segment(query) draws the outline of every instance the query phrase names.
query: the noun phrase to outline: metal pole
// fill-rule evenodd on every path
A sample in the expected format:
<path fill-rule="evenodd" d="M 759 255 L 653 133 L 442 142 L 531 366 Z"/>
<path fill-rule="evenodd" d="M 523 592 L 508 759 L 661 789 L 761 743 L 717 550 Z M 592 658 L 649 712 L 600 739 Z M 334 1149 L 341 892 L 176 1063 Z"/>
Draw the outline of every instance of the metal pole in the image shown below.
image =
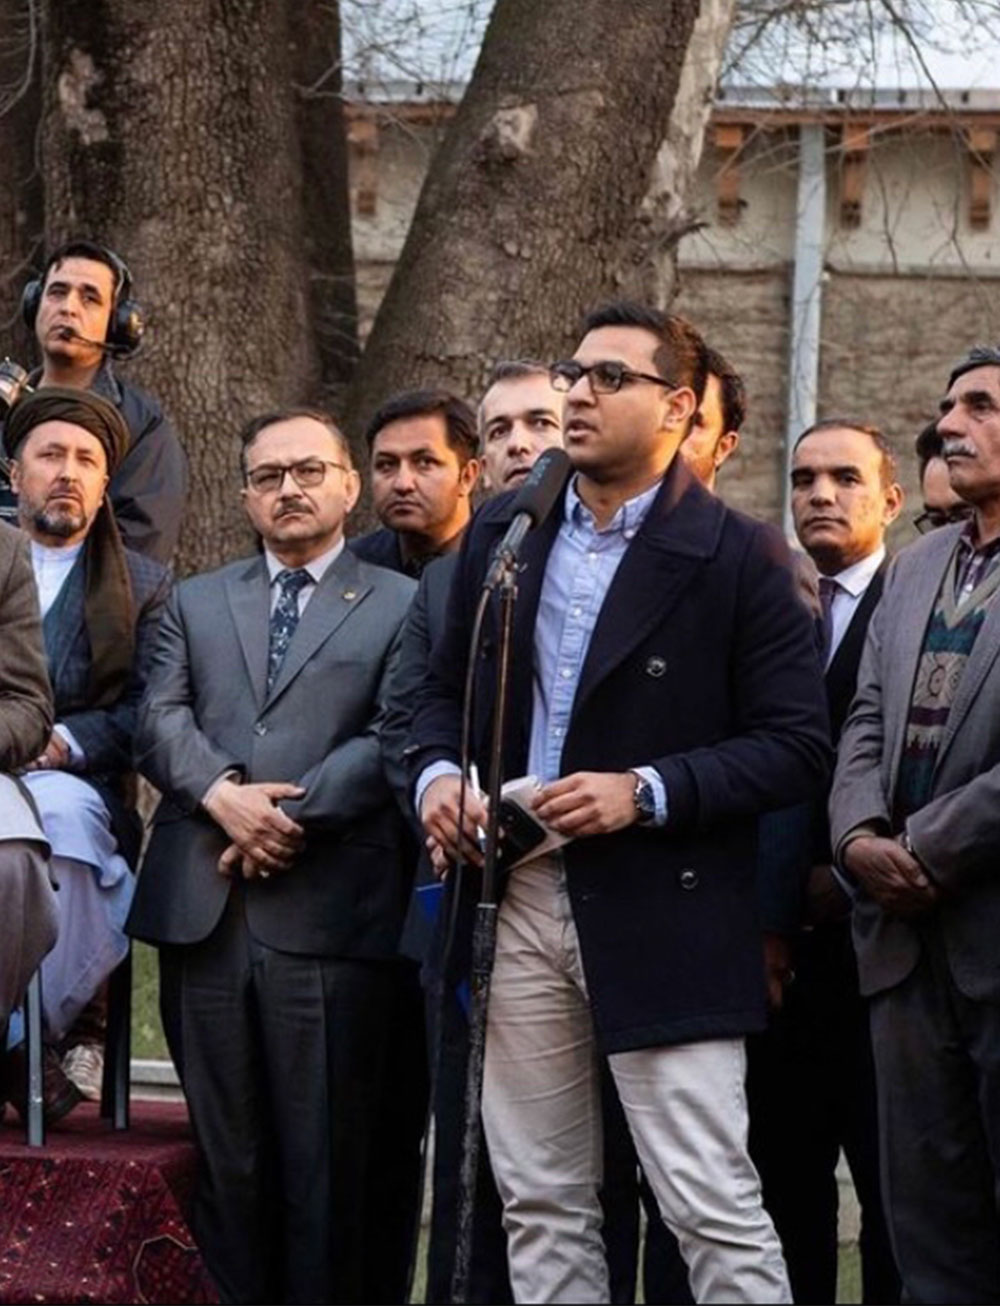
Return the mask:
<path fill-rule="evenodd" d="M 788 414 L 783 465 L 784 475 L 782 493 L 784 531 L 789 540 L 795 540 L 791 515 L 790 478 L 792 451 L 798 435 L 817 419 L 823 263 L 825 236 L 826 185 L 825 166 L 825 129 L 821 123 L 807 123 L 799 127 L 799 160 L 788 382 Z"/>

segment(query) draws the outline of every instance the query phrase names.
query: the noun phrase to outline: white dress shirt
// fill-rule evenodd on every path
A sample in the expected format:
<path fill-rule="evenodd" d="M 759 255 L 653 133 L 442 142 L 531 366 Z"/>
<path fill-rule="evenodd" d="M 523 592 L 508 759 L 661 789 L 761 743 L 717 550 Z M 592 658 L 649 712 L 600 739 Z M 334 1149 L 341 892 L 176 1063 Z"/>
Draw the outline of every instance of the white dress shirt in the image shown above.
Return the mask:
<path fill-rule="evenodd" d="M 872 580 L 884 561 L 886 554 L 885 546 L 881 545 L 876 551 L 830 578 L 838 584 L 831 604 L 831 638 L 825 669 L 828 669 L 851 622 L 859 604 Z"/>
<path fill-rule="evenodd" d="M 297 597 L 299 616 L 303 613 L 314 591 L 326 572 L 346 546 L 343 536 L 328 550 L 311 561 L 302 569 L 308 572 L 312 583 L 304 584 Z M 265 549 L 265 558 L 271 586 L 270 609 L 272 613 L 279 597 L 279 588 L 275 582 L 278 575 L 285 570 L 298 570 L 283 563 L 269 550 Z"/>

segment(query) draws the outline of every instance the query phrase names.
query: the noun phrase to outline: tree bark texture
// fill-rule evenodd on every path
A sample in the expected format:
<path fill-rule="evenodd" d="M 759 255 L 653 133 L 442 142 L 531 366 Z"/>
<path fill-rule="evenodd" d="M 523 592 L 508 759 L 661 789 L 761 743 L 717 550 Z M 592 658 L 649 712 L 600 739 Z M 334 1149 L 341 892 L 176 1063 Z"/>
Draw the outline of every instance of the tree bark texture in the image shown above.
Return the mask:
<path fill-rule="evenodd" d="M 305 267 L 301 163 L 288 6 L 268 0 L 43 0 L 44 98 L 43 165 L 48 243 L 73 235 L 89 235 L 111 244 L 129 263 L 150 324 L 141 359 L 122 367 L 160 400 L 185 443 L 192 469 L 189 505 L 177 563 L 180 572 L 203 569 L 245 551 L 250 540 L 239 500 L 236 432 L 245 418 L 280 403 L 300 401 L 315 390 L 318 372 L 309 314 Z"/>
<path fill-rule="evenodd" d="M 0 0 L 0 356 L 7 354 L 23 366 L 27 366 L 33 346 L 30 333 L 21 321 L 20 304 L 22 290 L 41 249 L 44 219 L 41 179 L 37 162 L 37 150 L 40 104 L 40 38 L 37 0 Z"/>
<path fill-rule="evenodd" d="M 355 369 L 359 352 L 357 303 L 355 287 L 348 177 L 348 156 L 342 91 L 339 5 L 331 0 L 287 0 L 303 171 L 304 245 L 311 315 L 319 361 L 317 401 L 327 406 L 336 406 Z"/>
<path fill-rule="evenodd" d="M 668 128 L 656 158 L 649 188 L 623 246 L 619 282 L 622 292 L 630 297 L 666 310 L 677 290 L 676 251 L 680 237 L 698 226 L 698 216 L 691 208 L 691 197 L 735 9 L 735 0 L 701 0 L 699 15 L 692 30 Z"/>
<path fill-rule="evenodd" d="M 375 406 L 395 389 L 420 384 L 444 384 L 471 398 L 477 397 L 491 365 L 497 358 L 535 356 L 548 359 L 571 347 L 583 312 L 616 293 L 622 246 L 648 186 L 669 122 L 700 0 L 636 0 L 621 9 L 598 0 L 497 0 L 471 82 L 429 171 L 404 248 L 360 362 L 346 410 L 347 427 L 356 434 Z"/>

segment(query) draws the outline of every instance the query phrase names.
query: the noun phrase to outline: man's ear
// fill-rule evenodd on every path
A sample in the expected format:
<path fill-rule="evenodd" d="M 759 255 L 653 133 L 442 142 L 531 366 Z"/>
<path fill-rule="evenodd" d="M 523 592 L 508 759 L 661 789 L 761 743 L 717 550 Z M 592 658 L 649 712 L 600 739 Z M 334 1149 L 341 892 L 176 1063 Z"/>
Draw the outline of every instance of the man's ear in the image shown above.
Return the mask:
<path fill-rule="evenodd" d="M 892 523 L 899 515 L 904 505 L 905 497 L 902 487 L 894 482 L 887 487 L 885 494 L 884 522 L 886 526 Z"/>
<path fill-rule="evenodd" d="M 345 474 L 345 516 L 349 514 L 357 504 L 361 491 L 361 477 L 356 468 L 350 468 Z"/>
<path fill-rule="evenodd" d="M 693 390 L 689 387 L 681 387 L 671 390 L 664 390 L 665 406 L 665 415 L 664 426 L 671 428 L 680 428 L 685 435 L 697 409 L 697 401 Z"/>
<path fill-rule="evenodd" d="M 17 494 L 19 489 L 20 479 L 20 467 L 18 459 L 11 459 L 8 464 L 10 485 L 13 492 Z"/>
<path fill-rule="evenodd" d="M 465 495 L 471 494 L 481 473 L 482 463 L 479 458 L 469 458 L 461 469 L 459 480 L 460 491 Z"/>

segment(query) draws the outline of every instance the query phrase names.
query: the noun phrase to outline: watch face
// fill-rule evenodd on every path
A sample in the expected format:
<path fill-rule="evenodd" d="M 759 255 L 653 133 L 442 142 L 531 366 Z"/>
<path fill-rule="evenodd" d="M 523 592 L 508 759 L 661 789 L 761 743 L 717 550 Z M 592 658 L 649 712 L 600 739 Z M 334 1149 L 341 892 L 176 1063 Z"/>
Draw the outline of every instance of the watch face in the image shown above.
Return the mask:
<path fill-rule="evenodd" d="M 642 820 L 651 819 L 655 816 L 655 800 L 652 786 L 648 780 L 641 779 L 636 787 L 635 796 L 635 803 L 640 815 Z"/>

